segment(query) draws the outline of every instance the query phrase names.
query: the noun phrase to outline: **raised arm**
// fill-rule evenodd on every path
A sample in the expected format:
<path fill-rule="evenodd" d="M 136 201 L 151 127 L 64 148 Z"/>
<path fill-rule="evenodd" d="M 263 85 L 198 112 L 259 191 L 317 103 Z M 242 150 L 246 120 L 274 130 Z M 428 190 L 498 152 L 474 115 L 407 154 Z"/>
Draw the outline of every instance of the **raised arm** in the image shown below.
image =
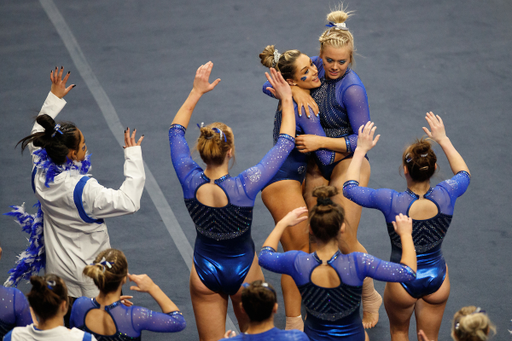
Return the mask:
<path fill-rule="evenodd" d="M 282 219 L 277 223 L 274 229 L 267 238 L 263 244 L 263 248 L 267 246 L 273 248 L 271 249 L 277 250 L 279 242 L 283 233 L 288 227 L 296 225 L 308 218 L 308 212 L 307 207 L 300 207 L 291 211 Z"/>
<path fill-rule="evenodd" d="M 412 219 L 409 217 L 400 213 L 392 223 L 395 231 L 401 238 L 402 250 L 402 257 L 400 263 L 409 266 L 412 270 L 417 271 L 417 262 L 415 248 L 412 236 Z"/>
<path fill-rule="evenodd" d="M 452 144 L 449 138 L 447 137 L 443 121 L 439 115 L 435 115 L 431 112 L 428 112 L 425 118 L 430 126 L 430 130 L 424 126 L 423 129 L 427 135 L 439 144 L 443 150 L 447 158 L 453 173 L 456 174 L 461 171 L 466 171 L 470 175 L 469 169 L 466 164 L 464 160 Z"/>
<path fill-rule="evenodd" d="M 192 89 L 189 95 L 177 113 L 172 122 L 172 124 L 178 124 L 182 126 L 186 129 L 190 121 L 191 116 L 196 105 L 201 97 L 206 93 L 214 89 L 221 80 L 220 78 L 216 79 L 214 82 L 210 83 L 209 78 L 214 64 L 210 61 L 209 62 L 201 66 L 197 69 Z"/>
<path fill-rule="evenodd" d="M 162 310 L 162 312 L 167 314 L 174 311 L 179 311 L 179 309 L 165 293 L 161 290 L 159 286 L 154 283 L 150 277 L 145 274 L 139 275 L 128 274 L 128 278 L 130 281 L 135 283 L 135 285 L 130 286 L 130 290 L 149 293 L 153 298 L 159 305 Z"/>
<path fill-rule="evenodd" d="M 275 97 L 279 99 L 281 103 L 282 113 L 282 118 L 280 130 L 280 134 L 286 134 L 290 136 L 295 137 L 295 130 L 296 126 L 295 121 L 295 115 L 292 94 L 289 84 L 285 81 L 281 74 L 274 69 L 272 67 L 270 70 L 270 76 L 267 72 L 265 74 L 268 80 L 274 89 L 274 93 Z"/>
<path fill-rule="evenodd" d="M 70 72 L 68 71 L 63 78 L 64 69 L 62 66 L 59 70 L 57 67 L 50 72 L 51 85 L 51 89 L 38 115 L 46 114 L 51 116 L 54 120 L 67 103 L 63 98 L 77 85 L 73 84 L 66 87 Z M 31 130 L 31 134 L 44 131 L 44 128 L 36 122 Z M 31 143 L 28 145 L 30 153 L 33 153 L 37 148 Z"/>
<path fill-rule="evenodd" d="M 372 149 L 377 143 L 380 138 L 380 134 L 374 137 L 377 126 L 376 128 L 373 122 L 368 121 L 364 126 L 359 127 L 359 133 L 357 141 L 357 146 L 350 164 L 347 170 L 347 179 L 359 182 L 360 179 L 361 167 L 363 160 L 368 151 Z"/>
<path fill-rule="evenodd" d="M 297 103 L 299 109 L 299 116 L 302 115 L 302 112 L 306 112 L 306 116 L 310 117 L 310 112 L 314 113 L 317 117 L 319 113 L 318 105 L 310 95 L 310 92 L 297 86 L 291 87 L 293 100 Z M 271 83 L 268 81 L 263 84 L 263 93 L 271 97 L 276 98 L 274 89 Z M 306 110 L 305 107 L 309 107 L 310 110 Z"/>

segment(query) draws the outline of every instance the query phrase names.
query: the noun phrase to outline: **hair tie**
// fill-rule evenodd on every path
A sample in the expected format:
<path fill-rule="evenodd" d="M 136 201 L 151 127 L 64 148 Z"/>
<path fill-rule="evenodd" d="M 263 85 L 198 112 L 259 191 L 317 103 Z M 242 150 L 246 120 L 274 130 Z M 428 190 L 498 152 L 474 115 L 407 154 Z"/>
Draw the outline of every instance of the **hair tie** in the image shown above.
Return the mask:
<path fill-rule="evenodd" d="M 104 273 L 106 269 L 105 266 L 106 266 L 110 269 L 111 269 L 114 262 L 108 262 L 104 256 L 99 263 L 95 263 L 92 265 L 101 265 L 103 268 L 103 273 Z"/>
<path fill-rule="evenodd" d="M 197 124 L 198 129 L 199 128 L 203 128 L 204 126 L 204 122 L 201 122 L 201 124 Z"/>
<path fill-rule="evenodd" d="M 212 129 L 212 130 L 218 133 L 219 133 L 221 141 L 224 136 L 224 142 L 226 142 L 227 144 L 227 139 L 225 134 L 223 133 L 221 129 L 215 127 L 213 128 Z"/>
<path fill-rule="evenodd" d="M 273 52 L 274 58 L 272 63 L 272 67 L 275 68 L 278 63 L 281 56 L 281 55 L 276 48 L 275 50 L 274 48 L 274 54 Z"/>
<path fill-rule="evenodd" d="M 317 205 L 320 205 L 325 206 L 334 204 L 334 202 L 328 197 L 319 197 L 321 198 L 317 198 Z"/>
<path fill-rule="evenodd" d="M 425 166 L 423 167 L 422 167 L 418 170 L 423 171 L 427 171 L 429 168 L 429 166 Z"/>
<path fill-rule="evenodd" d="M 405 156 L 405 161 L 406 163 L 410 163 L 412 160 L 411 156 L 410 158 L 410 153 L 407 153 Z"/>
<path fill-rule="evenodd" d="M 53 287 L 56 286 L 56 282 L 54 281 L 50 281 L 48 280 L 46 281 L 48 289 L 52 290 L 53 292 Z"/>
<path fill-rule="evenodd" d="M 346 27 L 346 23 L 345 22 L 341 23 L 336 23 L 330 22 L 326 25 L 325 26 L 327 27 L 334 28 L 334 29 L 347 31 L 350 30 Z"/>
<path fill-rule="evenodd" d="M 428 153 L 424 153 L 426 154 L 422 154 L 419 156 L 423 157 L 423 158 L 428 156 Z"/>
<path fill-rule="evenodd" d="M 60 124 L 56 124 L 54 127 L 53 132 L 51 136 L 53 138 L 56 134 L 57 132 L 61 134 L 62 136 L 63 132 L 60 130 L 61 126 Z"/>

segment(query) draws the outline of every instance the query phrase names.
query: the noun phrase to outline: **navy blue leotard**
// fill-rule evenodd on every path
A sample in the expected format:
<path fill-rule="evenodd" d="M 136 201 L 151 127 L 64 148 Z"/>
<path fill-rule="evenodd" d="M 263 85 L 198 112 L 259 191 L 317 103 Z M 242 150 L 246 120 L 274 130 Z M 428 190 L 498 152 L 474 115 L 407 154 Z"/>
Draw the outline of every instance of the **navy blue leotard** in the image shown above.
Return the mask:
<path fill-rule="evenodd" d="M 27 326 L 32 323 L 32 318 L 30 313 L 29 304 L 27 300 L 21 291 L 15 288 L 6 287 L 0 286 L 0 339 L 2 338 L 15 327 Z"/>
<path fill-rule="evenodd" d="M 85 323 L 86 315 L 93 309 L 100 309 L 101 305 L 97 302 L 95 298 L 81 297 L 74 301 L 71 313 L 70 322 L 70 328 L 75 327 L 91 334 L 99 341 L 116 341 L 141 340 L 141 331 L 146 330 L 165 333 L 182 331 L 186 326 L 186 322 L 181 312 L 177 311 L 166 313 L 152 311 L 146 308 L 135 306 L 127 307 L 119 301 L 104 307 L 104 311 L 111 317 L 115 324 L 116 328 L 116 332 L 112 335 L 103 335 L 95 333 L 88 328 Z"/>
<path fill-rule="evenodd" d="M 325 78 L 325 72 L 321 58 L 317 57 L 312 57 L 311 59 L 318 69 L 318 76 L 321 81 L 320 87 L 311 90 L 311 95 L 319 107 L 319 115 L 321 124 L 327 137 L 338 138 L 344 137 L 346 141 L 347 151 L 349 158 L 357 146 L 357 136 L 359 127 L 370 121 L 370 114 L 368 100 L 366 90 L 359 76 L 352 70 L 349 67 L 343 76 L 335 80 L 330 80 Z M 341 160 L 331 163 L 327 165 L 321 162 L 317 163 L 322 172 L 323 176 L 329 181 L 334 168 Z M 265 88 L 271 87 L 268 81 L 263 85 L 263 92 L 269 96 L 273 97 L 272 93 Z"/>
<path fill-rule="evenodd" d="M 210 182 L 203 170 L 191 157 L 189 148 L 185 139 L 185 127 L 174 124 L 169 131 L 169 137 L 172 161 L 183 190 L 185 203 L 196 228 L 197 235 L 194 248 L 194 265 L 200 279 L 211 291 L 233 295 L 238 291 L 250 268 L 254 258 L 255 250 L 250 231 L 252 222 L 254 201 L 258 192 L 270 181 L 294 147 L 295 139 L 289 135 L 281 134 L 276 144 L 257 165 L 246 170 L 234 178 L 227 175 L 215 180 L 215 184 L 224 191 L 228 199 L 228 204 L 224 207 L 212 207 L 204 205 L 197 200 L 196 193 L 199 187 Z"/>
<path fill-rule="evenodd" d="M 307 159 L 308 155 L 300 152 L 295 147 L 290 153 L 284 163 L 273 178 L 269 182 L 267 186 L 275 182 L 283 180 L 295 180 L 301 183 L 303 182 L 306 174 Z M 326 136 L 318 118 L 310 110 L 310 118 L 307 117 L 304 111 L 299 117 L 297 104 L 294 101 L 294 106 L 296 126 L 296 136 L 302 134 L 311 134 L 321 136 Z M 315 150 L 315 158 L 322 164 L 327 166 L 334 162 L 336 153 L 332 151 L 324 149 Z M 282 117 L 282 111 L 278 109 L 275 115 L 274 122 L 273 139 L 275 145 L 278 140 Z"/>
<path fill-rule="evenodd" d="M 438 208 L 438 214 L 430 219 L 420 220 L 413 220 L 413 239 L 417 255 L 417 277 L 415 281 L 401 284 L 413 298 L 419 298 L 434 293 L 441 287 L 446 275 L 446 264 L 441 250 L 441 246 L 452 219 L 456 199 L 465 192 L 470 182 L 470 175 L 465 171 L 461 171 L 450 179 L 442 182 L 427 192 L 423 197 L 433 202 Z M 392 222 L 399 213 L 408 215 L 411 205 L 420 197 L 409 189 L 400 193 L 390 189 L 374 189 L 358 186 L 357 181 L 348 181 L 344 184 L 343 191 L 345 197 L 364 207 L 379 209 L 385 216 L 389 236 L 392 244 L 391 261 L 400 260 L 402 251 L 400 240 L 393 228 Z"/>
<path fill-rule="evenodd" d="M 292 276 L 301 294 L 303 303 L 307 312 L 304 330 L 311 340 L 318 341 L 330 340 L 364 341 L 365 335 L 359 312 L 364 277 L 370 277 L 378 280 L 395 282 L 410 281 L 415 278 L 415 272 L 408 266 L 384 261 L 367 254 L 356 252 L 344 255 L 338 250 L 327 263 L 336 271 L 340 280 L 340 286 L 333 288 L 323 288 L 311 282 L 311 274 L 322 262 L 315 253 L 309 254 L 302 251 L 289 251 L 281 254 L 270 247 L 264 247 L 259 255 L 259 262 L 262 267 L 271 271 Z"/>

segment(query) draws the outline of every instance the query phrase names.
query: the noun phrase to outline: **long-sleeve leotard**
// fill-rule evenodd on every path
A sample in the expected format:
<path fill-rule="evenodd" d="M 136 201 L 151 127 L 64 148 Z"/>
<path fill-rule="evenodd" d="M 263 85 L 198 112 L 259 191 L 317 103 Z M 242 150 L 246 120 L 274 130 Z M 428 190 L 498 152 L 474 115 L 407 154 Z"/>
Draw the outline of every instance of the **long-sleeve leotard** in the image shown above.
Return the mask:
<path fill-rule="evenodd" d="M 469 174 L 465 171 L 461 171 L 450 179 L 442 182 L 427 192 L 423 197 L 433 202 L 438 207 L 438 214 L 431 218 L 423 220 L 413 220 L 413 239 L 417 254 L 418 264 L 418 272 L 417 279 L 411 283 L 404 284 L 404 288 L 414 297 L 418 298 L 437 291 L 444 280 L 446 272 L 446 266 L 441 250 L 441 245 L 452 219 L 456 199 L 465 192 L 470 182 Z M 407 215 L 412 204 L 420 197 L 410 190 L 399 192 L 389 189 L 374 189 L 358 186 L 357 181 L 347 181 L 342 189 L 345 197 L 364 207 L 379 209 L 385 217 L 392 245 L 391 262 L 401 258 L 401 241 L 393 229 L 392 222 L 399 213 Z"/>
<path fill-rule="evenodd" d="M 359 313 L 363 281 L 367 276 L 378 280 L 398 282 L 414 280 L 415 272 L 407 266 L 395 263 L 387 262 L 367 254 L 357 252 L 345 255 L 338 251 L 327 262 L 338 274 L 340 281 L 340 286 L 333 288 L 327 288 L 321 287 L 311 282 L 311 274 L 322 262 L 315 253 L 309 254 L 302 251 L 292 251 L 280 253 L 269 247 L 264 247 L 259 255 L 259 262 L 262 267 L 271 271 L 291 276 L 299 289 L 308 314 L 305 323 L 305 331 L 312 340 L 335 340 L 339 338 L 346 340 L 364 340 L 364 331 Z"/>
<path fill-rule="evenodd" d="M 2 338 L 11 330 L 15 327 L 28 325 L 32 323 L 32 318 L 30 313 L 29 304 L 27 300 L 21 291 L 15 288 L 7 288 L 0 285 L 0 302 L 3 302 L 0 306 L 0 338 Z"/>
<path fill-rule="evenodd" d="M 280 168 L 290 152 L 294 147 L 294 137 L 282 134 L 275 145 L 263 158 L 257 165 L 244 171 L 236 177 L 224 176 L 214 181 L 226 194 L 229 203 L 224 207 L 211 207 L 203 204 L 197 200 L 196 193 L 199 187 L 206 183 L 210 183 L 210 179 L 205 175 L 203 169 L 192 159 L 188 145 L 185 139 L 185 128 L 180 125 L 172 125 L 169 131 L 169 136 L 172 162 L 183 190 L 185 203 L 196 228 L 197 234 L 194 250 L 194 263 L 198 276 L 209 289 L 216 292 L 223 292 L 231 295 L 237 292 L 249 270 L 254 257 L 254 245 L 250 233 L 255 196 L 272 178 Z"/>
<path fill-rule="evenodd" d="M 101 305 L 93 298 L 81 297 L 75 301 L 73 305 L 70 320 L 70 327 L 75 327 L 92 334 L 99 340 L 104 341 L 118 341 L 141 340 L 141 331 L 146 330 L 165 333 L 182 331 L 186 326 L 186 322 L 181 312 L 177 311 L 167 313 L 157 312 L 138 306 L 127 307 L 119 301 L 104 307 L 104 311 L 112 318 L 116 326 L 116 333 L 112 335 L 103 335 L 95 333 L 89 329 L 86 323 L 86 315 L 93 309 L 100 309 Z"/>

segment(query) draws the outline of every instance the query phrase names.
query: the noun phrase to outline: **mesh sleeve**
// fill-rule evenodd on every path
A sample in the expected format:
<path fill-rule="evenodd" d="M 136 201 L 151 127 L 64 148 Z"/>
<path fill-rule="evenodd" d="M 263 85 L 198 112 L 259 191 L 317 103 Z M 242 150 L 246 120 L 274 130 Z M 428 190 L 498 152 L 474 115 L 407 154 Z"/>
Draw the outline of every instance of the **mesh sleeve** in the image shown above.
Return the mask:
<path fill-rule="evenodd" d="M 177 124 L 175 124 L 170 127 L 169 132 L 169 138 L 171 158 L 174 167 L 178 178 L 183 187 L 183 185 L 188 175 L 194 170 L 200 168 L 198 164 L 191 158 L 190 150 L 185 138 L 185 133 L 186 129 L 182 126 Z"/>
<path fill-rule="evenodd" d="M 392 210 L 392 202 L 393 198 L 396 193 L 394 190 L 388 189 L 377 189 L 379 190 L 359 186 L 357 181 L 350 180 L 344 183 L 343 188 L 343 195 L 348 199 L 363 207 L 378 209 L 387 217 L 388 217 Z"/>
<path fill-rule="evenodd" d="M 14 298 L 14 307 L 16 318 L 16 326 L 25 326 L 30 324 L 33 322 L 30 312 L 29 304 L 26 298 L 21 291 L 15 289 Z"/>
<path fill-rule="evenodd" d="M 133 328 L 140 333 L 143 330 L 147 330 L 155 332 L 178 332 L 182 330 L 186 327 L 186 322 L 181 312 L 175 311 L 167 314 L 159 312 L 152 311 L 146 308 L 140 307 L 135 307 L 132 311 L 132 320 Z"/>
<path fill-rule="evenodd" d="M 278 252 L 271 247 L 266 246 L 262 248 L 258 257 L 260 266 L 270 271 L 277 273 L 286 274 L 291 276 L 293 273 L 293 268 L 292 264 L 293 264 L 299 252 L 300 251 L 291 251 L 283 253 Z"/>
<path fill-rule="evenodd" d="M 295 107 L 297 125 L 301 127 L 305 134 L 309 134 L 321 136 L 325 137 L 326 135 L 321 125 L 320 119 L 312 111 L 309 107 L 310 113 L 310 119 L 305 115 L 299 116 L 297 113 L 297 107 Z M 335 159 L 335 152 L 325 149 L 320 149 L 314 152 L 319 160 L 323 165 L 329 165 L 333 163 Z"/>
<path fill-rule="evenodd" d="M 347 148 L 350 143 L 350 149 L 346 152 L 351 152 L 355 150 L 357 146 L 357 137 L 360 126 L 366 124 L 370 119 L 370 115 L 367 95 L 363 86 L 357 85 L 352 85 L 343 92 L 341 100 L 346 109 L 352 130 L 354 133 L 344 137 L 348 141 Z"/>
<path fill-rule="evenodd" d="M 366 276 L 377 280 L 389 282 L 408 282 L 414 280 L 416 277 L 416 272 L 406 265 L 385 261 L 368 254 L 357 252 L 353 254 L 356 258 L 355 262 L 356 262 L 357 275 L 362 282 Z"/>
<path fill-rule="evenodd" d="M 263 93 L 270 97 L 274 98 L 276 97 L 272 94 L 273 93 L 266 88 L 273 88 L 269 81 L 267 80 L 264 84 L 262 89 Z"/>
<path fill-rule="evenodd" d="M 274 146 L 257 165 L 250 168 L 241 173 L 240 176 L 242 180 L 245 192 L 249 199 L 254 200 L 257 194 L 274 176 L 281 167 L 288 156 L 295 146 L 295 138 L 285 134 L 280 134 L 277 142 Z"/>
<path fill-rule="evenodd" d="M 433 190 L 431 197 L 438 205 L 442 213 L 452 215 L 454 210 L 455 204 L 457 198 L 464 194 L 468 187 L 470 183 L 470 175 L 465 171 L 459 171 L 456 175 L 449 179 L 438 184 Z"/>

